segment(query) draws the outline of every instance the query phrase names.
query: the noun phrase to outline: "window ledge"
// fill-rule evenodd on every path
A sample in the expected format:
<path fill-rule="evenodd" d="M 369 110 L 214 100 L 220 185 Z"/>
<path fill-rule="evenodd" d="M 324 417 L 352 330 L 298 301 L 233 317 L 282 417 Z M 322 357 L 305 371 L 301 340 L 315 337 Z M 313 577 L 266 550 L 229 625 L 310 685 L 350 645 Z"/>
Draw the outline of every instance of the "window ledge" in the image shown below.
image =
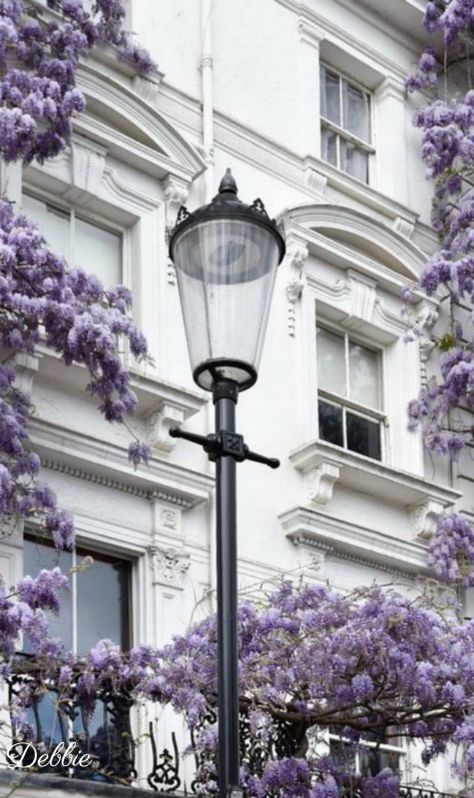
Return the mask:
<path fill-rule="evenodd" d="M 177 441 L 169 436 L 169 427 L 180 427 L 184 422 L 197 413 L 208 403 L 208 396 L 203 392 L 177 385 L 159 378 L 142 373 L 133 365 L 129 370 L 131 375 L 131 385 L 138 398 L 137 416 L 146 422 L 148 435 L 147 439 L 158 456 L 169 455 Z M 43 345 L 39 345 L 37 356 L 29 367 L 31 371 L 39 371 L 40 375 L 49 379 L 56 384 L 62 385 L 67 384 L 69 390 L 84 391 L 88 380 L 88 373 L 84 365 L 73 364 L 66 369 L 60 355 Z"/>
<path fill-rule="evenodd" d="M 330 516 L 323 512 L 305 507 L 295 507 L 281 514 L 279 520 L 288 539 L 296 546 L 302 546 L 323 552 L 322 558 L 332 555 L 336 557 L 394 573 L 426 576 L 429 572 L 426 560 L 427 548 L 425 543 L 400 539 L 377 530 L 369 529 L 356 523 Z"/>
<path fill-rule="evenodd" d="M 427 480 L 422 477 L 401 470 L 317 439 L 303 446 L 290 453 L 290 459 L 296 469 L 307 476 L 309 484 L 309 506 L 318 509 L 325 508 L 331 502 L 336 484 L 370 495 L 388 503 L 406 508 L 411 520 L 412 532 L 415 539 L 428 539 L 435 530 L 436 515 L 448 508 L 452 507 L 462 494 L 454 489 Z"/>

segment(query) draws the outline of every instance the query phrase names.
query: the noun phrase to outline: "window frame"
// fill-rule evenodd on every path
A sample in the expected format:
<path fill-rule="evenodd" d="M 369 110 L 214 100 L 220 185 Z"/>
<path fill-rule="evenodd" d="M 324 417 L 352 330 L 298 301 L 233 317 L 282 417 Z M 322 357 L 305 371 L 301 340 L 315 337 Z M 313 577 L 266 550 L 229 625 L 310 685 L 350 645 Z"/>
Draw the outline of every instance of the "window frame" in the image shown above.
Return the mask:
<path fill-rule="evenodd" d="M 321 77 L 325 69 L 339 78 L 339 104 L 340 120 L 344 122 L 342 84 L 345 83 L 361 91 L 368 98 L 368 116 L 369 140 L 367 141 L 354 134 L 339 124 L 335 123 L 322 114 L 322 103 L 320 99 L 320 131 L 328 130 L 336 135 L 336 165 L 323 158 L 321 149 L 321 158 L 339 171 L 366 185 L 370 185 L 372 181 L 372 163 L 376 150 L 373 143 L 374 137 L 374 94 L 364 86 L 344 73 L 321 60 L 319 67 Z M 367 164 L 367 180 L 362 180 L 342 168 L 341 163 L 341 148 L 340 144 L 341 138 L 356 146 L 368 155 Z M 321 93 L 321 78 L 319 90 Z"/>
<path fill-rule="evenodd" d="M 343 446 L 328 443 L 353 454 L 366 457 L 377 462 L 384 463 L 386 459 L 387 448 L 386 433 L 388 426 L 388 420 L 386 411 L 385 390 L 386 381 L 385 374 L 385 348 L 356 334 L 355 336 L 350 332 L 326 321 L 317 319 L 315 324 L 317 397 L 318 405 L 320 399 L 342 410 L 342 424 Z M 352 400 L 350 396 L 349 347 L 350 342 L 357 344 L 377 354 L 378 362 L 378 382 L 380 401 L 380 409 L 372 408 L 359 402 Z M 345 397 L 341 395 L 323 388 L 319 386 L 317 329 L 320 328 L 338 336 L 344 340 L 344 354 L 345 380 L 349 396 Z M 370 421 L 378 421 L 380 430 L 380 460 L 354 451 L 347 446 L 347 410 L 352 411 L 358 415 Z M 318 424 L 318 437 L 321 441 L 319 431 L 319 408 L 317 412 Z"/>
<path fill-rule="evenodd" d="M 121 648 L 126 651 L 132 649 L 134 642 L 134 560 L 120 552 L 101 548 L 92 541 L 86 541 L 81 539 L 71 552 L 71 573 L 68 577 L 70 585 L 71 597 L 71 650 L 76 654 L 78 650 L 77 574 L 78 558 L 98 556 L 103 562 L 113 563 L 119 560 L 126 565 L 126 605 L 121 618 L 121 627 L 123 644 Z M 25 541 L 55 549 L 52 540 L 36 534 L 34 530 L 26 529 L 23 535 L 23 552 Z M 58 563 L 60 554 L 58 551 Z"/>
<path fill-rule="evenodd" d="M 376 749 L 379 751 L 397 754 L 399 761 L 399 772 L 401 780 L 406 776 L 409 768 L 408 749 L 401 745 L 395 745 L 388 743 L 376 742 L 360 739 L 358 746 L 370 749 Z M 327 736 L 328 741 L 329 753 L 331 753 L 331 741 L 337 742 L 343 745 L 345 744 L 350 745 L 350 740 L 336 733 L 329 731 Z M 356 746 L 354 754 L 355 775 L 361 775 L 360 752 Z"/>
<path fill-rule="evenodd" d="M 21 212 L 28 216 L 23 207 L 23 200 L 25 196 L 44 203 L 60 213 L 69 214 L 70 236 L 70 245 L 74 257 L 74 223 L 76 218 L 99 228 L 120 238 L 121 274 L 116 284 L 124 285 L 131 288 L 131 274 L 130 259 L 128 255 L 130 249 L 128 237 L 129 229 L 101 215 L 68 201 L 36 186 L 32 187 L 24 181 L 22 188 L 22 205 Z M 80 268 L 84 269 L 87 273 L 93 273 L 86 264 L 80 264 Z M 66 258 L 68 265 L 73 268 L 77 266 L 72 259 Z M 103 285 L 105 290 L 111 287 Z"/>

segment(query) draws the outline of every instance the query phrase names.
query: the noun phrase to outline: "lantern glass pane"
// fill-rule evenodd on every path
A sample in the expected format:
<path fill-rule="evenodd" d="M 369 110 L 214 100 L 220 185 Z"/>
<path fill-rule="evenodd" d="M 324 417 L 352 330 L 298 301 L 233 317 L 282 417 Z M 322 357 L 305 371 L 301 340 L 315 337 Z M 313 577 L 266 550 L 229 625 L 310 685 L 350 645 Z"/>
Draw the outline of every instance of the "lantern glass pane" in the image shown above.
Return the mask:
<path fill-rule="evenodd" d="M 279 256 L 279 249 L 275 235 L 264 227 L 249 221 L 237 219 L 217 219 L 201 222 L 188 228 L 177 238 L 174 249 L 174 256 L 189 352 L 193 371 L 204 362 L 211 360 L 238 360 L 258 370 Z M 219 369 L 220 375 L 242 384 L 248 377 L 248 372 L 228 365 Z M 200 385 L 208 390 L 212 388 L 213 376 L 207 372 L 199 380 Z"/>

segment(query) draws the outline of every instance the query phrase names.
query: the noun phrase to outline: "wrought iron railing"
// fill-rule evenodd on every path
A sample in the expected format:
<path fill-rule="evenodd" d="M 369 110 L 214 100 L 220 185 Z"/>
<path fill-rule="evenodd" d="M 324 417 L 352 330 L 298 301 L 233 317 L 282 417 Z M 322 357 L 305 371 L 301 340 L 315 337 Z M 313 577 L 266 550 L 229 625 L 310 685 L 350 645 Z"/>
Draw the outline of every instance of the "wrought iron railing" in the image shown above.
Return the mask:
<path fill-rule="evenodd" d="M 33 661 L 25 656 L 25 667 L 10 679 L 10 698 L 14 699 L 26 685 L 33 690 L 27 719 L 32 728 L 36 748 L 51 752 L 60 742 L 66 746 L 74 741 L 82 754 L 89 754 L 94 761 L 94 768 L 64 766 L 60 764 L 42 766 L 41 771 L 72 778 L 126 784 L 133 784 L 138 776 L 136 769 L 136 748 L 132 733 L 130 717 L 134 702 L 130 693 L 103 690 L 98 696 L 94 711 L 85 711 L 80 701 L 74 699 L 74 682 L 65 701 L 54 684 L 49 684 L 44 675 L 37 672 Z M 305 735 L 304 726 L 276 719 L 273 735 L 267 740 L 265 748 L 253 736 L 245 710 L 241 714 L 240 729 L 241 756 L 256 775 L 261 774 L 269 758 L 273 759 L 304 754 Z M 154 725 L 150 724 L 147 737 L 151 755 L 151 771 L 145 778 L 149 789 L 158 792 L 189 794 L 195 793 L 198 785 L 196 781 L 186 784 L 182 772 L 182 762 L 175 733 L 171 735 L 170 745 L 160 751 L 156 739 Z M 438 792 L 434 789 L 413 785 L 401 785 L 399 798 L 453 798 L 452 794 Z M 211 710 L 203 720 L 202 728 L 217 722 L 216 713 Z M 197 772 L 202 763 L 197 752 L 194 759 Z M 191 744 L 196 752 L 196 737 L 191 733 Z M 357 791 L 350 790 L 350 798 L 360 798 Z M 26 757 L 24 766 L 31 765 Z M 18 744 L 26 746 L 26 742 Z"/>

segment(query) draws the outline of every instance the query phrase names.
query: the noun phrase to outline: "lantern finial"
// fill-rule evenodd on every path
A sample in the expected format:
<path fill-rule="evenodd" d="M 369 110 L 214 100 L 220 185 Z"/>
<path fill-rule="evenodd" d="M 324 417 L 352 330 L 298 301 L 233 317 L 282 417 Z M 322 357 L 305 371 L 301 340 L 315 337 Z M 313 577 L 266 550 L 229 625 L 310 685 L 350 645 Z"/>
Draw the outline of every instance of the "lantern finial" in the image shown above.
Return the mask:
<path fill-rule="evenodd" d="M 226 192 L 237 194 L 237 185 L 230 168 L 227 168 L 225 174 L 220 183 L 219 188 L 219 194 Z"/>

